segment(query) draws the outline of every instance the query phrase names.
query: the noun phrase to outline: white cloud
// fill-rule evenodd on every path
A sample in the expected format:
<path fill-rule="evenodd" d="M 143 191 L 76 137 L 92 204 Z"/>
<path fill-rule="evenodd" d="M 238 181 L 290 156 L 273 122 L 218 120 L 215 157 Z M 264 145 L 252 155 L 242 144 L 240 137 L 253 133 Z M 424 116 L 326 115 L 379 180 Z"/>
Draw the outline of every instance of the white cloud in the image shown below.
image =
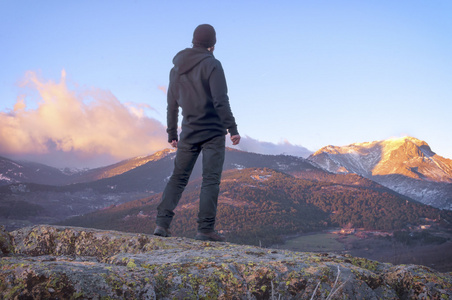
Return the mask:
<path fill-rule="evenodd" d="M 312 154 L 313 152 L 301 146 L 292 144 L 286 140 L 277 144 L 269 142 L 261 141 L 252 138 L 248 136 L 242 137 L 239 146 L 232 146 L 244 151 L 257 153 L 264 154 L 270 154 L 274 155 L 283 154 L 296 156 L 305 158 Z M 232 145 L 229 141 L 228 146 Z"/>

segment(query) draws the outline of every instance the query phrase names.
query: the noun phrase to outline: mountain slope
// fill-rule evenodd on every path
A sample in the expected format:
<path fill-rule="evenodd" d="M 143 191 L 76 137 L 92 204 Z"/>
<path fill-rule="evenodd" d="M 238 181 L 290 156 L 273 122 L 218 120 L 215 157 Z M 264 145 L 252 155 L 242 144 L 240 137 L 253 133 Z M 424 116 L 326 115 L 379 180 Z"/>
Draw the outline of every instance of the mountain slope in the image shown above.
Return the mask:
<path fill-rule="evenodd" d="M 307 158 L 330 172 L 339 173 L 355 173 L 375 181 L 400 193 L 426 204 L 448 209 L 452 209 L 452 160 L 444 158 L 434 153 L 426 142 L 410 137 L 363 143 L 357 143 L 346 146 L 326 146 Z"/>
<path fill-rule="evenodd" d="M 86 170 L 73 170 L 67 169 L 61 170 L 41 164 L 32 162 L 17 162 L 6 158 L 0 157 L 0 185 L 6 185 L 16 183 L 31 183 L 49 185 L 65 185 L 90 182 L 119 175 L 153 161 L 159 160 L 174 152 L 173 150 L 166 149 L 150 155 L 132 158 L 108 166 Z"/>
<path fill-rule="evenodd" d="M 150 162 L 157 161 L 162 159 L 171 154 L 175 152 L 174 150 L 167 149 L 159 151 L 151 155 L 145 156 L 136 157 L 122 161 L 112 165 L 94 169 L 88 170 L 88 171 L 75 174 L 71 179 L 71 183 L 77 183 L 90 182 L 102 179 L 109 178 L 119 175 L 134 169 L 142 166 Z"/>
<path fill-rule="evenodd" d="M 452 221 L 452 212 L 444 211 L 412 201 L 408 201 L 404 197 L 367 188 L 336 184 L 316 182 L 301 179 L 269 169 L 251 168 L 240 170 L 231 170 L 224 172 L 220 189 L 217 229 L 226 232 L 230 241 L 240 243 L 269 245 L 281 243 L 283 236 L 296 233 L 316 231 L 333 226 L 343 226 L 347 224 L 373 230 L 389 230 L 402 229 L 411 224 L 421 224 L 424 218 Z M 115 206 L 83 216 L 73 218 L 60 223 L 65 225 L 148 233 L 153 231 L 157 205 L 161 199 L 161 194 Z M 172 231 L 177 236 L 193 236 L 196 230 L 196 216 L 198 209 L 200 179 L 193 181 L 188 185 L 176 210 L 176 216 L 172 225 Z"/>
<path fill-rule="evenodd" d="M 65 184 L 69 176 L 58 169 L 41 164 L 32 162 L 17 162 L 0 156 L 0 186 L 16 183 L 27 182 L 31 182 L 39 184 L 49 184 L 56 185 Z"/>

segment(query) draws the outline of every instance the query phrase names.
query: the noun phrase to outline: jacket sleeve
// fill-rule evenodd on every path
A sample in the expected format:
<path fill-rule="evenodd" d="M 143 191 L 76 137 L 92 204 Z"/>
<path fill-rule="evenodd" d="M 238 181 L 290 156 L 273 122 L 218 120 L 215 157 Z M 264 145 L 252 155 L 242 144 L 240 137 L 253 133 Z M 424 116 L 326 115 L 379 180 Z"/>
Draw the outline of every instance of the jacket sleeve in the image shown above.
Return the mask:
<path fill-rule="evenodd" d="M 212 72 L 210 76 L 209 83 L 215 109 L 219 116 L 224 126 L 229 132 L 231 135 L 235 135 L 239 134 L 237 129 L 237 125 L 230 106 L 229 99 L 227 93 L 227 85 L 223 69 L 221 63 L 217 60 Z"/>
<path fill-rule="evenodd" d="M 177 128 L 178 124 L 179 106 L 177 102 L 178 98 L 178 94 L 176 88 L 172 72 L 171 70 L 170 77 L 170 81 L 167 94 L 167 124 L 168 142 L 170 143 L 174 140 L 178 141 L 178 137 Z"/>

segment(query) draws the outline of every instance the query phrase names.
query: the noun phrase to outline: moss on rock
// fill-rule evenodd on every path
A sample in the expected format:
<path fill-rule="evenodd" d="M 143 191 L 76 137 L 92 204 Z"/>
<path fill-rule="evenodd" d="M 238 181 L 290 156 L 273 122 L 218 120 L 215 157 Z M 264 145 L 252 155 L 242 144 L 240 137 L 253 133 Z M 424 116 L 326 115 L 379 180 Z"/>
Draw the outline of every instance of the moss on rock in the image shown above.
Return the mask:
<path fill-rule="evenodd" d="M 0 298 L 9 298 L 112 299 L 309 299 L 315 294 L 316 299 L 325 299 L 334 293 L 336 298 L 361 299 L 437 298 L 452 297 L 452 276 L 419 266 L 396 266 L 353 257 L 330 254 L 303 253 L 223 243 L 202 242 L 184 238 L 162 238 L 148 235 L 70 227 L 48 226 L 35 226 L 5 234 L 10 243 L 9 254 L 0 259 Z"/>

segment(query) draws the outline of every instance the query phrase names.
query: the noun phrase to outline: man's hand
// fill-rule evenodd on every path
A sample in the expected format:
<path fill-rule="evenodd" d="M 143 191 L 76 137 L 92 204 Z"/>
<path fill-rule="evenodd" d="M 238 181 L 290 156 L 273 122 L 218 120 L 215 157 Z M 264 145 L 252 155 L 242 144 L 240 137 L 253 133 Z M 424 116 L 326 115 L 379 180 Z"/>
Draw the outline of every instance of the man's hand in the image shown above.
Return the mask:
<path fill-rule="evenodd" d="M 177 148 L 178 141 L 176 140 L 171 140 L 173 141 L 169 144 L 174 148 Z"/>
<path fill-rule="evenodd" d="M 240 135 L 232 135 L 230 138 L 232 142 L 233 145 L 238 145 L 240 141 L 241 137 Z"/>

